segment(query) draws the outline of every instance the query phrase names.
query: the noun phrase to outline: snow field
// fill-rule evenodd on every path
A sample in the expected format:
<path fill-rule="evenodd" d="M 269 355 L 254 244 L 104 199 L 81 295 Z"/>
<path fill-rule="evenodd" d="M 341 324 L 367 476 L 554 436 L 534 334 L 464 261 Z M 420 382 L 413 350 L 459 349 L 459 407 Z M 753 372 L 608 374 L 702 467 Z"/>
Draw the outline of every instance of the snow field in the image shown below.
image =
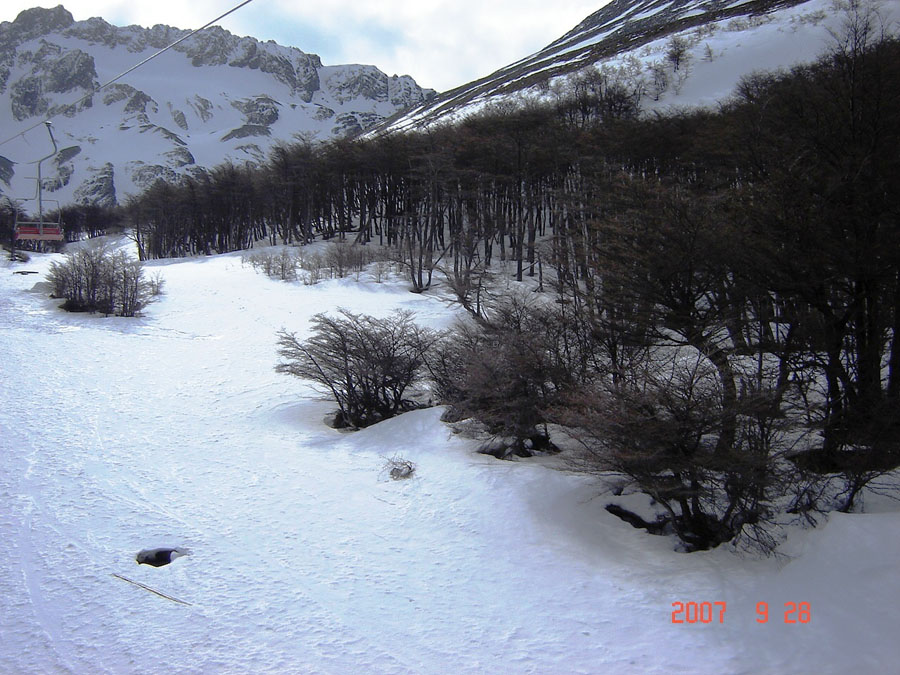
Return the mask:
<path fill-rule="evenodd" d="M 17 268 L 45 272 L 53 256 L 35 255 L 28 264 L 0 263 L 0 533 L 7 550 L 0 560 L 0 673 L 123 673 L 167 669 L 196 673 L 494 673 L 725 673 L 888 672 L 900 656 L 894 633 L 900 596 L 900 517 L 894 504 L 879 501 L 879 514 L 833 515 L 822 529 L 794 533 L 786 550 L 795 558 L 758 560 L 725 549 L 688 555 L 672 552 L 673 539 L 646 536 L 604 511 L 608 496 L 597 480 L 556 470 L 551 458 L 506 463 L 473 452 L 478 442 L 451 435 L 438 408 L 415 411 L 352 434 L 324 427 L 322 417 L 335 407 L 302 381 L 274 373 L 276 333 L 281 327 L 305 335 L 310 315 L 339 308 L 379 315 L 407 307 L 422 324 L 443 328 L 455 315 L 437 293 L 411 295 L 402 281 L 379 284 L 337 278 L 314 286 L 277 282 L 255 272 L 236 254 L 147 264 L 165 277 L 165 294 L 137 320 L 68 314 L 32 288 L 42 275 L 12 275 Z M 724 624 L 672 624 L 674 602 L 728 602 Z M 187 546 L 193 553 L 159 569 L 135 564 L 135 552 L 157 546 Z M 412 479 L 391 482 L 383 468 L 394 454 L 417 463 Z M 811 603 L 813 622 L 788 626 L 781 619 L 787 601 Z M 119 574 L 190 604 L 176 604 L 110 575 Z M 770 622 L 757 625 L 755 605 L 769 601 Z"/>

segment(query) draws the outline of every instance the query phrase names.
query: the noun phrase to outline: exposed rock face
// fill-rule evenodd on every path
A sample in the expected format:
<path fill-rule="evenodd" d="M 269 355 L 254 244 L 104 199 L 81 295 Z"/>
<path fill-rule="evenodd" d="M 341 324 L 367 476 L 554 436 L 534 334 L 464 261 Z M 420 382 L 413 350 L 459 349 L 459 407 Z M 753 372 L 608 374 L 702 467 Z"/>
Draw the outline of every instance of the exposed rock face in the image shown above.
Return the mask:
<path fill-rule="evenodd" d="M 10 107 L 16 120 L 22 120 L 33 116 L 45 114 L 51 106 L 46 94 L 65 93 L 81 90 L 91 91 L 95 87 L 96 73 L 93 57 L 79 50 L 74 50 L 52 59 L 47 58 L 48 54 L 59 53 L 58 49 L 45 49 L 31 56 L 33 65 L 30 73 L 12 82 L 10 94 Z"/>
<path fill-rule="evenodd" d="M 316 120 L 325 120 L 333 118 L 335 115 L 335 111 L 332 109 L 324 106 L 320 106 L 313 115 Z"/>
<path fill-rule="evenodd" d="M 255 69 L 274 75 L 276 79 L 286 84 L 305 102 L 310 102 L 313 95 L 320 87 L 318 71 L 322 66 L 319 56 L 306 54 L 298 51 L 293 60 L 286 56 L 273 54 L 265 51 L 260 43 L 251 38 L 243 38 L 231 48 L 232 57 L 227 64 L 232 67 Z"/>
<path fill-rule="evenodd" d="M 193 155 L 184 147 L 179 147 L 165 153 L 164 156 L 170 165 L 176 168 L 193 165 L 195 162 Z"/>
<path fill-rule="evenodd" d="M 336 123 L 331 133 L 336 136 L 353 136 L 373 127 L 384 120 L 384 117 L 373 113 L 345 113 L 336 117 Z"/>
<path fill-rule="evenodd" d="M 210 101 L 196 94 L 191 100 L 186 100 L 187 104 L 191 107 L 194 113 L 199 117 L 201 122 L 206 122 L 211 119 L 213 115 L 212 111 L 213 105 Z"/>
<path fill-rule="evenodd" d="M 360 71 L 342 71 L 329 79 L 327 85 L 335 100 L 342 103 L 360 96 L 371 99 L 383 101 L 387 100 L 388 89 L 387 84 L 388 77 L 373 67 L 366 67 Z"/>
<path fill-rule="evenodd" d="M 76 203 L 88 205 L 111 206 L 116 205 L 116 192 L 114 182 L 114 167 L 110 162 L 99 169 L 91 169 L 93 175 L 82 183 L 75 191 L 74 195 Z"/>
<path fill-rule="evenodd" d="M 362 125 L 355 114 L 349 113 L 340 114 L 336 119 L 336 124 L 333 128 L 332 133 L 336 136 L 348 136 L 358 134 L 364 130 Z"/>
<path fill-rule="evenodd" d="M 260 96 L 255 98 L 231 102 L 232 106 L 242 112 L 245 116 L 247 124 L 254 125 L 269 126 L 279 119 L 278 102 L 267 96 Z"/>
<path fill-rule="evenodd" d="M 424 92 L 410 76 L 399 76 L 395 74 L 387 81 L 388 101 L 393 105 L 403 109 L 423 103 L 433 98 L 433 92 Z"/>
<path fill-rule="evenodd" d="M 271 136 L 271 131 L 269 127 L 264 125 L 246 124 L 242 126 L 229 132 L 229 133 L 222 137 L 221 141 L 257 136 Z"/>
<path fill-rule="evenodd" d="M 0 156 L 0 180 L 8 186 L 15 173 L 13 162 L 5 157 Z"/>
<path fill-rule="evenodd" d="M 14 118 L 18 121 L 46 113 L 49 108 L 49 102 L 43 95 L 43 87 L 40 77 L 31 76 L 19 79 L 12 85 L 10 93 L 10 107 Z"/>
<path fill-rule="evenodd" d="M 81 151 L 80 146 L 71 146 L 60 150 L 56 156 L 52 160 L 56 166 L 56 177 L 52 179 L 44 181 L 44 188 L 52 192 L 57 191 L 68 185 L 75 170 L 74 165 L 70 160 L 77 156 Z"/>
<path fill-rule="evenodd" d="M 46 9 L 38 7 L 22 11 L 12 24 L 4 23 L 0 25 L 0 45 L 4 46 L 8 43 L 13 46 L 34 38 L 51 33 L 60 32 L 70 27 L 74 22 L 73 16 L 60 5 L 52 9 Z"/>
<path fill-rule="evenodd" d="M 169 104 L 173 120 L 181 129 L 187 131 L 189 128 L 185 114 L 180 110 L 171 110 L 171 104 Z"/>
<path fill-rule="evenodd" d="M 158 107 L 155 101 L 148 95 L 141 91 L 134 91 L 125 107 L 124 112 L 126 113 L 147 113 L 148 104 L 150 104 L 154 113 L 158 111 Z"/>
<path fill-rule="evenodd" d="M 62 165 L 78 155 L 81 151 L 80 146 L 71 146 L 60 150 L 54 158 L 54 160 L 58 165 Z"/>
<path fill-rule="evenodd" d="M 97 75 L 93 58 L 79 48 L 65 53 L 48 66 L 45 78 L 47 91 L 59 93 L 65 93 L 79 88 L 88 90 L 93 89 L 96 84 Z"/>
<path fill-rule="evenodd" d="M 100 18 L 94 17 L 71 26 L 65 33 L 70 36 L 84 41 L 91 44 L 103 44 L 112 47 L 122 43 L 126 43 L 130 41 L 130 36 L 124 35 L 119 29 Z"/>
<path fill-rule="evenodd" d="M 45 166 L 45 184 L 56 189 L 55 199 L 96 203 L 115 199 L 116 192 L 137 193 L 159 177 L 171 179 L 227 161 L 262 162 L 275 142 L 293 141 L 298 135 L 315 140 L 362 131 L 406 106 L 426 101 L 435 92 L 421 89 L 410 77 L 389 77 L 372 66 L 324 66 L 319 57 L 294 48 L 234 35 L 218 27 L 209 28 L 181 42 L 165 54 L 101 90 L 98 73 L 120 72 L 190 33 L 164 25 L 116 27 L 98 17 L 77 22 L 62 6 L 51 9 L 36 8 L 24 11 L 13 21 L 0 23 L 0 128 L 14 132 L 54 115 L 54 133 L 61 146 L 81 147 L 79 154 Z M 46 133 L 38 126 L 15 154 L 9 150 L 10 169 L 0 174 L 12 183 L 9 195 L 31 194 L 34 188 L 12 170 L 16 163 L 34 161 L 47 145 Z"/>
<path fill-rule="evenodd" d="M 394 106 L 405 108 L 422 103 L 431 98 L 428 92 L 423 92 L 408 75 L 402 77 L 395 75 L 390 78 L 376 68 L 369 66 L 360 66 L 353 69 L 341 69 L 327 80 L 326 86 L 337 102 L 343 103 L 360 97 L 382 102 L 389 102 Z"/>
<path fill-rule="evenodd" d="M 177 182 L 180 176 L 170 167 L 157 164 L 152 165 L 148 165 L 140 161 L 126 163 L 125 170 L 130 173 L 131 178 L 134 183 L 145 189 L 153 185 L 157 180 L 162 179 L 168 182 Z"/>

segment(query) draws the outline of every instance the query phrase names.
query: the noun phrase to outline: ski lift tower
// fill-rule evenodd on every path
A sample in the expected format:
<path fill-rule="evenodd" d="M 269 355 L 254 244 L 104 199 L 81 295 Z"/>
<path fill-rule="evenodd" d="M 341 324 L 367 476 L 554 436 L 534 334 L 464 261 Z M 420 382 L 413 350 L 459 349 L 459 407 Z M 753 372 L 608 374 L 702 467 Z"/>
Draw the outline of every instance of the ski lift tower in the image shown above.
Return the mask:
<path fill-rule="evenodd" d="M 64 241 L 64 234 L 61 224 L 61 215 L 58 200 L 48 200 L 55 202 L 57 206 L 56 212 L 57 216 L 55 221 L 49 221 L 44 219 L 44 206 L 41 163 L 57 155 L 58 149 L 57 144 L 53 135 L 50 120 L 44 122 L 53 147 L 53 152 L 37 160 L 36 192 L 34 197 L 20 200 L 24 201 L 37 200 L 38 221 L 24 221 L 19 219 L 20 211 L 16 208 L 15 231 L 13 243 L 13 255 L 15 251 L 15 241 L 20 240 L 45 241 Z"/>

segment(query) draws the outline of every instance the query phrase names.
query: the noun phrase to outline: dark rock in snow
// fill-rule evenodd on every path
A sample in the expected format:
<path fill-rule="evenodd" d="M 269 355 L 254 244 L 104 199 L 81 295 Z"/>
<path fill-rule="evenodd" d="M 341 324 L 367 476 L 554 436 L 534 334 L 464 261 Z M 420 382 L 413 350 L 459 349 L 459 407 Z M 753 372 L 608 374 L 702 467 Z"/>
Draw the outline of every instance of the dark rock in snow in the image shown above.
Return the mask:
<path fill-rule="evenodd" d="M 176 558 L 187 555 L 191 552 L 186 549 L 180 548 L 164 548 L 144 549 L 137 553 L 135 561 L 139 564 L 145 564 L 157 567 L 168 565 Z"/>

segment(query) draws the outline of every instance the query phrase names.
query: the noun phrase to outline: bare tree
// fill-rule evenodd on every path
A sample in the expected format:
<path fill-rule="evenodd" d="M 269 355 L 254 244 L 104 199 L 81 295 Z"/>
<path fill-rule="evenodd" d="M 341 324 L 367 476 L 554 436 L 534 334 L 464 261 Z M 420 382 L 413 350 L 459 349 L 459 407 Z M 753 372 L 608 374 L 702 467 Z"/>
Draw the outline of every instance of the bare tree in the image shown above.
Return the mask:
<path fill-rule="evenodd" d="M 613 386 L 612 379 L 599 378 L 580 392 L 571 393 L 553 414 L 584 447 L 584 453 L 572 462 L 578 470 L 599 473 L 613 471 L 625 476 L 641 491 L 649 495 L 663 509 L 657 520 L 649 522 L 615 503 L 606 507 L 610 512 L 653 534 L 675 533 L 687 551 L 708 549 L 746 534 L 767 551 L 775 544 L 762 525 L 769 518 L 773 496 L 783 488 L 778 475 L 779 446 L 785 437 L 776 426 L 784 422 L 774 416 L 764 397 L 744 398 L 739 408 L 740 432 L 726 457 L 715 447 L 723 426 L 737 411 L 723 409 L 723 398 L 715 367 L 694 349 L 657 349 L 643 365 Z"/>
<path fill-rule="evenodd" d="M 152 293 L 151 284 L 144 279 L 142 263 L 123 251 L 113 252 L 107 245 L 93 244 L 82 248 L 75 252 L 67 254 L 65 262 L 52 262 L 47 276 L 53 288 L 53 296 L 67 299 L 62 308 L 71 311 L 83 311 L 132 317 L 146 305 Z"/>
<path fill-rule="evenodd" d="M 354 427 L 364 427 L 393 416 L 416 405 L 403 397 L 407 390 L 420 377 L 425 355 L 438 336 L 436 332 L 416 326 L 409 311 L 399 311 L 385 319 L 358 314 L 341 309 L 338 318 L 319 313 L 310 320 L 313 328 L 311 337 L 304 341 L 299 341 L 295 334 L 283 330 L 278 333 L 278 352 L 282 359 L 276 366 L 276 371 L 293 375 L 323 385 L 338 403 L 343 422 Z"/>
<path fill-rule="evenodd" d="M 552 449 L 546 430 L 545 410 L 577 375 L 578 365 L 584 362 L 584 355 L 577 351 L 572 333 L 575 328 L 556 308 L 542 306 L 522 294 L 513 294 L 488 308 L 483 318 L 459 324 L 445 339 L 428 363 L 440 400 L 452 406 L 454 417 L 473 417 L 483 423 L 500 442 L 489 451 L 500 457 L 512 455 L 529 456 L 536 450 Z"/>
<path fill-rule="evenodd" d="M 686 39 L 680 36 L 675 35 L 670 38 L 666 45 L 666 59 L 672 66 L 676 73 L 687 59 L 688 55 L 688 43 Z"/>

